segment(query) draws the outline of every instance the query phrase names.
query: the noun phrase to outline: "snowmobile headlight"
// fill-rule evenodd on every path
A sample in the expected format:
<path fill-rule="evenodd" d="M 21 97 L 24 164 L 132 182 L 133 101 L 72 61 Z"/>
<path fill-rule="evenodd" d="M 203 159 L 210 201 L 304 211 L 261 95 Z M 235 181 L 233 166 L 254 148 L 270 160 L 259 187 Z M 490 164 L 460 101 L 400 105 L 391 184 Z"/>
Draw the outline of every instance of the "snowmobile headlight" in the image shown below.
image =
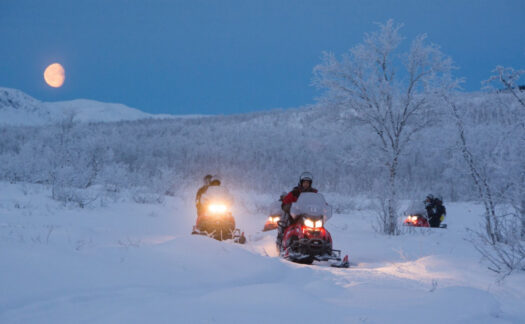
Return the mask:
<path fill-rule="evenodd" d="M 276 216 L 272 218 L 271 217 L 271 221 L 275 223 L 277 223 L 280 219 L 280 217 L 278 216 Z"/>
<path fill-rule="evenodd" d="M 410 219 L 413 221 L 417 221 L 418 217 L 416 216 L 410 216 Z"/>
<path fill-rule="evenodd" d="M 212 213 L 223 213 L 227 211 L 227 206 L 222 204 L 211 204 L 208 206 L 208 210 Z"/>
<path fill-rule="evenodd" d="M 318 228 L 320 228 L 324 225 L 323 224 L 322 220 L 317 220 L 315 223 L 315 227 Z"/>
<path fill-rule="evenodd" d="M 313 221 L 309 219 L 305 219 L 304 221 L 304 225 L 311 228 L 314 228 L 314 223 Z"/>

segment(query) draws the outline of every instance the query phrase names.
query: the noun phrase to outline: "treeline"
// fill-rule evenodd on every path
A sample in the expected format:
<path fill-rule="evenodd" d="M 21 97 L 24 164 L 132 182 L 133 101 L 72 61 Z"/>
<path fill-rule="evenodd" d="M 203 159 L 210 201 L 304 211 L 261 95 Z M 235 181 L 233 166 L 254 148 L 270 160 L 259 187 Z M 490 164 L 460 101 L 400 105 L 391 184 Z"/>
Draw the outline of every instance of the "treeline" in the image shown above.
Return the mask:
<path fill-rule="evenodd" d="M 377 151 L 378 147 L 375 136 L 367 127 L 356 120 L 341 117 L 347 112 L 341 108 L 331 108 L 318 105 L 299 109 L 281 110 L 241 115 L 162 120 L 146 120 L 110 123 L 76 123 L 73 115 L 58 124 L 38 127 L 1 127 L 0 132 L 0 180 L 49 184 L 56 188 L 88 188 L 99 184 L 116 191 L 122 188 L 142 187 L 157 193 L 173 194 L 185 187 L 198 185 L 206 173 L 219 174 L 225 184 L 239 189 L 279 193 L 296 183 L 298 175 L 307 169 L 315 175 L 315 186 L 324 191 L 340 192 L 351 195 L 362 194 L 373 195 L 382 189 L 385 169 Z M 456 145 L 457 133 L 455 125 L 446 108 L 436 107 L 433 111 L 436 115 L 433 123 L 419 133 L 400 160 L 399 186 L 400 194 L 406 198 L 420 197 L 429 192 L 443 195 L 445 199 L 457 200 L 470 199 L 474 196 L 472 184 Z M 489 162 L 483 171 L 497 185 L 499 172 L 510 172 L 503 167 L 509 163 L 525 163 L 516 151 L 523 150 L 516 138 L 508 137 L 509 127 L 521 112 L 509 95 L 474 93 L 461 95 L 455 99 L 461 110 L 471 148 L 477 158 Z"/>

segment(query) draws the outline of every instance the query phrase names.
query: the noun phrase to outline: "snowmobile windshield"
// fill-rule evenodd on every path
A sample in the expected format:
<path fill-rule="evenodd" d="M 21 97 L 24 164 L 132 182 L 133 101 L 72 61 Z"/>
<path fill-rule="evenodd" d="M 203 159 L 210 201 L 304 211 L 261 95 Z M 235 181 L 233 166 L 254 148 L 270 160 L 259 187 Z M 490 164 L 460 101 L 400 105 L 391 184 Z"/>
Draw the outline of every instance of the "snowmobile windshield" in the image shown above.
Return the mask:
<path fill-rule="evenodd" d="M 215 202 L 220 202 L 231 206 L 233 203 L 233 198 L 229 192 L 225 187 L 219 186 L 210 186 L 207 190 L 203 195 L 201 199 L 201 201 L 205 204 Z"/>
<path fill-rule="evenodd" d="M 305 192 L 300 195 L 296 203 L 292 205 L 290 213 L 293 219 L 296 219 L 298 216 L 303 215 L 313 217 L 323 217 L 324 221 L 328 220 L 332 215 L 332 211 L 331 206 L 327 204 L 323 195 L 319 193 Z"/>

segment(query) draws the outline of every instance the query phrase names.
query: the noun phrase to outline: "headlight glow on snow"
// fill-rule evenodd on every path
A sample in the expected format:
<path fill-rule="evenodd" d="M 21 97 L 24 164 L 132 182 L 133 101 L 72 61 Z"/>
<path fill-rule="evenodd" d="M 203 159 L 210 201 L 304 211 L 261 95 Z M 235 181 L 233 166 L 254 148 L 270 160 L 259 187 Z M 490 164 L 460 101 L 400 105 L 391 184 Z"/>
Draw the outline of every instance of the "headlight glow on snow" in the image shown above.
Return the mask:
<path fill-rule="evenodd" d="M 212 204 L 208 206 L 208 210 L 212 213 L 223 213 L 227 211 L 227 206 L 222 204 Z"/>

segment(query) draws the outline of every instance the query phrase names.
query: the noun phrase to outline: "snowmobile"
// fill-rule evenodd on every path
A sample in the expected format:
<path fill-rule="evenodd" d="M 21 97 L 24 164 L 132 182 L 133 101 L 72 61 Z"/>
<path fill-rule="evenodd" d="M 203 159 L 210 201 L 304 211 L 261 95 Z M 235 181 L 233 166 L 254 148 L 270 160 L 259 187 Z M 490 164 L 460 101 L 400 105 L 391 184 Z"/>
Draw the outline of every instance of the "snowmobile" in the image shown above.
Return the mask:
<path fill-rule="evenodd" d="M 332 248 L 332 239 L 330 234 L 324 227 L 325 221 L 331 217 L 331 208 L 326 202 L 322 194 L 317 193 L 305 192 L 300 195 L 298 201 L 292 205 L 290 212 L 292 222 L 284 231 L 282 242 L 280 249 L 280 253 L 284 258 L 293 262 L 305 264 L 311 264 L 315 261 L 329 261 L 331 266 L 345 268 L 349 268 L 348 254 L 341 260 L 341 251 Z"/>
<path fill-rule="evenodd" d="M 426 214 L 422 212 L 414 212 L 408 214 L 403 223 L 403 225 L 407 226 L 420 227 L 430 227 L 430 225 L 427 217 L 423 214 Z M 447 224 L 440 224 L 439 228 L 447 228 Z"/>
<path fill-rule="evenodd" d="M 196 225 L 193 227 L 192 234 L 197 235 L 203 235 L 208 236 L 220 241 L 224 240 L 233 239 L 234 242 L 242 244 L 246 243 L 246 238 L 243 233 L 236 227 L 234 218 L 231 212 L 231 207 L 233 200 L 226 188 L 218 186 L 211 186 L 202 196 L 197 208 L 198 214 Z"/>
<path fill-rule="evenodd" d="M 280 198 L 279 200 L 272 202 L 272 203 L 269 207 L 269 212 L 270 216 L 267 219 L 263 229 L 263 232 L 273 230 L 278 228 L 278 223 L 280 220 L 283 212 L 281 208 L 282 203 L 282 199 L 286 194 L 287 193 L 283 193 Z"/>
<path fill-rule="evenodd" d="M 419 213 L 410 213 L 405 219 L 403 223 L 403 225 L 409 226 L 420 227 L 430 227 L 427 217 L 423 216 L 423 214 Z"/>
<path fill-rule="evenodd" d="M 279 214 L 274 214 L 269 216 L 264 226 L 263 231 L 263 232 L 266 231 L 274 230 L 278 228 L 278 222 L 280 221 L 281 215 Z"/>

